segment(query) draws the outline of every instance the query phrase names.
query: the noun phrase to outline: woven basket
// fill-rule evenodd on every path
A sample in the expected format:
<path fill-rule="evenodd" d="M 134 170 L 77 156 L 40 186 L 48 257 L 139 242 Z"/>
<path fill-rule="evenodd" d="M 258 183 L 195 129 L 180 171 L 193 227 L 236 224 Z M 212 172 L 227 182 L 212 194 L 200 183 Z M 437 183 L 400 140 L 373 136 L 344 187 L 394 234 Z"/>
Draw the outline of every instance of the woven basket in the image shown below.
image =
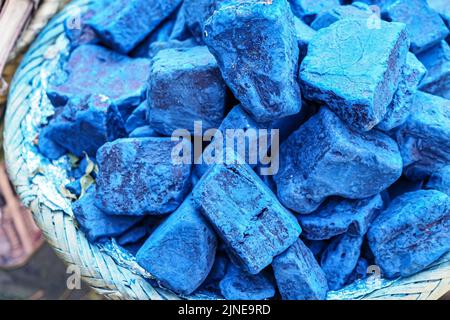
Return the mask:
<path fill-rule="evenodd" d="M 11 178 L 24 204 L 31 208 L 37 223 L 49 243 L 60 257 L 74 270 L 78 270 L 83 278 L 93 289 L 111 299 L 176 299 L 181 298 L 165 289 L 161 288 L 151 275 L 138 266 L 134 258 L 119 248 L 113 240 L 101 245 L 90 244 L 78 228 L 68 200 L 59 191 L 59 186 L 67 181 L 66 169 L 69 163 L 66 158 L 52 163 L 39 154 L 34 144 L 38 131 L 38 126 L 43 124 L 48 116 L 52 114 L 53 109 L 45 94 L 47 78 L 58 66 L 58 57 L 67 54 L 67 40 L 64 35 L 62 22 L 75 10 L 85 10 L 93 0 L 75 0 L 50 22 L 29 50 L 15 75 L 11 88 L 7 109 L 5 125 L 5 141 L 4 145 L 8 170 Z M 329 292 L 328 299 L 438 299 L 450 290 L 450 252 L 424 271 L 411 277 L 392 280 L 377 279 L 371 276 L 368 280 L 361 280 L 338 291 Z M 194 299 L 213 298 L 197 295 L 182 298 Z"/>

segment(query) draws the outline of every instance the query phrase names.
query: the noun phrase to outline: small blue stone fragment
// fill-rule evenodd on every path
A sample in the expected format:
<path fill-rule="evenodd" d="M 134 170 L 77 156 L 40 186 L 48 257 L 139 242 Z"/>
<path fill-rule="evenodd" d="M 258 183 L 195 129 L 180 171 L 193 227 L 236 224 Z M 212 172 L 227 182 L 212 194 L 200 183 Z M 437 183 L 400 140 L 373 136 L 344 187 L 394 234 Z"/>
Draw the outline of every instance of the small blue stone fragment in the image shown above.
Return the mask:
<path fill-rule="evenodd" d="M 409 44 L 404 24 L 381 22 L 381 29 L 371 29 L 367 27 L 367 19 L 343 19 L 326 28 L 319 30 L 316 35 L 309 43 L 308 52 L 301 65 L 299 75 L 301 82 L 302 92 L 307 99 L 320 102 L 326 105 L 351 127 L 364 131 L 370 130 L 383 120 L 401 79 L 401 71 L 406 61 Z M 370 43 L 370 49 L 366 48 Z"/>
<path fill-rule="evenodd" d="M 190 186 L 190 172 L 191 166 L 187 164 L 177 164 L 173 162 L 172 155 L 173 149 L 177 144 L 169 138 L 126 138 L 107 143 L 98 150 L 97 158 L 99 169 L 97 180 L 97 206 L 109 214 L 146 215 L 160 215 L 172 212 L 181 204 Z M 182 144 L 188 144 L 184 140 Z"/>
<path fill-rule="evenodd" d="M 204 41 L 212 53 L 216 58 L 225 81 L 241 104 L 258 122 L 265 122 L 300 112 L 301 106 L 301 97 L 296 75 L 298 67 L 299 50 L 295 32 L 293 16 L 287 0 L 274 0 L 268 1 L 252 0 L 246 1 L 232 0 L 220 6 L 206 22 Z"/>
<path fill-rule="evenodd" d="M 147 101 L 145 100 L 133 111 L 127 119 L 125 123 L 125 128 L 128 134 L 129 133 L 130 133 L 136 129 L 136 128 L 148 125 L 147 118 L 146 120 L 147 112 Z"/>
<path fill-rule="evenodd" d="M 300 56 L 299 63 L 303 60 L 307 53 L 308 45 L 311 40 L 315 35 L 316 33 L 317 32 L 297 17 L 294 17 L 294 21 L 295 31 L 299 48 Z"/>
<path fill-rule="evenodd" d="M 189 38 L 182 41 L 176 40 L 171 40 L 162 42 L 162 41 L 155 42 L 150 45 L 149 50 L 149 55 L 151 58 L 155 56 L 159 51 L 167 49 L 178 49 L 189 48 L 199 46 L 198 42 L 193 38 Z"/>
<path fill-rule="evenodd" d="M 332 240 L 327 248 L 322 255 L 320 265 L 326 276 L 330 290 L 339 290 L 346 284 L 356 266 L 361 254 L 361 247 L 364 239 L 364 235 L 358 236 L 354 236 L 347 233 L 337 237 Z"/>
<path fill-rule="evenodd" d="M 450 200 L 449 196 L 439 191 L 431 190 L 420 190 L 413 192 L 407 193 L 394 199 L 388 208 L 379 215 L 372 224 L 368 232 L 369 245 L 375 257 L 376 264 L 380 266 L 385 277 L 394 278 L 398 276 L 409 276 L 424 269 L 450 250 Z"/>
<path fill-rule="evenodd" d="M 304 214 L 312 213 L 328 196 L 339 196 L 350 199 L 362 199 L 376 195 L 396 181 L 402 174 L 402 160 L 396 142 L 388 136 L 376 130 L 364 133 L 353 132 L 332 112 L 323 106 L 318 113 L 312 117 L 295 132 L 280 146 L 280 168 L 278 174 L 274 176 L 280 201 L 287 207 L 299 213 Z"/>
<path fill-rule="evenodd" d="M 303 231 L 302 236 L 310 240 L 325 240 L 344 233 L 347 233 L 352 236 L 360 236 L 366 233 L 369 225 L 380 211 L 383 207 L 383 201 L 380 194 L 370 198 L 359 200 L 349 200 L 334 198 L 329 199 L 326 203 L 313 213 L 309 215 L 299 215 L 298 218 Z"/>
<path fill-rule="evenodd" d="M 445 39 L 448 34 L 448 29 L 438 13 L 431 9 L 425 0 L 390 0 L 382 8 L 382 18 L 391 21 L 405 23 L 409 37 L 411 41 L 411 51 L 416 54 L 425 50 Z"/>
<path fill-rule="evenodd" d="M 202 121 L 202 126 L 205 130 L 209 128 L 218 128 L 225 115 L 225 109 L 226 87 L 214 57 L 204 45 L 190 48 L 167 49 L 159 51 L 153 59 L 150 70 L 148 94 L 148 120 L 150 125 L 161 134 L 171 136 L 175 129 L 186 129 L 192 133 L 194 129 L 194 121 Z"/>
<path fill-rule="evenodd" d="M 411 114 L 403 125 L 398 130 L 396 134 L 398 144 L 403 159 L 404 173 L 409 179 L 416 180 L 422 180 L 437 170 L 450 163 L 450 101 L 446 99 L 419 91 L 415 96 Z"/>
<path fill-rule="evenodd" d="M 432 189 L 440 191 L 450 196 L 450 164 L 433 173 L 430 178 L 426 184 L 425 188 L 428 189 Z"/>
<path fill-rule="evenodd" d="M 59 145 L 50 138 L 49 139 L 49 134 L 51 135 L 52 134 L 51 130 L 49 130 L 45 128 L 44 128 L 40 131 L 38 139 L 38 147 L 40 152 L 47 158 L 51 160 L 56 160 L 58 159 L 67 153 L 67 150 L 63 147 Z"/>
<path fill-rule="evenodd" d="M 152 234 L 138 252 L 136 256 L 137 262 L 165 286 L 179 294 L 189 294 L 196 290 L 204 281 L 207 277 L 213 265 L 216 252 L 217 240 L 215 233 L 207 223 L 193 202 L 191 197 L 188 197 L 179 208 L 164 221 Z"/>
<path fill-rule="evenodd" d="M 251 274 L 257 274 L 272 262 L 273 257 L 283 252 L 297 239 L 301 232 L 301 228 L 293 215 L 280 204 L 275 196 L 271 191 L 258 177 L 248 165 L 225 164 L 221 165 L 217 164 L 210 168 L 197 184 L 193 192 L 194 199 L 200 206 L 204 214 L 211 223 L 228 248 L 235 263 Z"/>
<path fill-rule="evenodd" d="M 129 134 L 129 138 L 135 138 L 154 137 L 158 137 L 160 136 L 152 127 L 147 125 L 147 126 L 138 127 Z"/>
<path fill-rule="evenodd" d="M 334 7 L 329 10 L 325 12 L 320 13 L 314 20 L 311 24 L 311 28 L 315 30 L 319 30 L 323 28 L 327 27 L 336 22 L 343 19 L 367 19 L 374 13 L 370 9 L 368 5 L 364 4 L 358 3 L 358 5 L 350 4 L 352 5 L 345 5 Z"/>
<path fill-rule="evenodd" d="M 328 289 L 327 280 L 323 271 L 320 267 L 313 254 L 299 238 L 290 248 L 280 255 L 274 258 L 272 265 L 279 291 L 283 299 L 288 300 L 325 300 Z"/>
<path fill-rule="evenodd" d="M 229 263 L 225 277 L 220 282 L 220 289 L 223 296 L 228 300 L 261 300 L 270 298 L 275 295 L 275 287 L 273 281 L 265 271 L 255 275 L 249 274 L 243 271 L 232 264 Z"/>
<path fill-rule="evenodd" d="M 65 187 L 69 192 L 77 197 L 79 197 L 80 196 L 82 192 L 82 188 L 81 185 L 80 180 L 75 180 L 65 185 Z"/>
<path fill-rule="evenodd" d="M 313 0 L 289 0 L 291 7 L 293 13 L 304 21 L 309 24 L 314 20 L 317 15 L 328 10 L 332 8 L 340 5 L 340 0 L 319 0 L 321 1 Z"/>

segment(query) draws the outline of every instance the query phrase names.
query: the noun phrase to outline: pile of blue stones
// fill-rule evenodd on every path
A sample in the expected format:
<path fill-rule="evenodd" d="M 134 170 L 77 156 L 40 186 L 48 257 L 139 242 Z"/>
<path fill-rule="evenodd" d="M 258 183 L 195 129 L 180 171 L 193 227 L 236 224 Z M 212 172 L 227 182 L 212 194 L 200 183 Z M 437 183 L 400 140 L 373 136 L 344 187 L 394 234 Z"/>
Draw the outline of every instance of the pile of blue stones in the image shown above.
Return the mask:
<path fill-rule="evenodd" d="M 228 299 L 325 299 L 329 290 L 337 290 L 357 279 L 365 278 L 368 266 L 380 266 L 382 277 L 391 279 L 420 272 L 450 250 L 450 61 L 449 35 L 450 11 L 446 1 L 407 0 L 358 2 L 331 0 L 98 0 L 82 16 L 80 29 L 67 22 L 65 26 L 71 54 L 61 60 L 61 68 L 50 78 L 47 94 L 56 111 L 36 140 L 41 153 L 52 161 L 68 154 L 75 162 L 65 191 L 75 200 L 72 207 L 79 226 L 92 243 L 114 238 L 119 245 L 133 254 L 140 265 L 157 279 L 159 284 L 183 296 L 195 293 L 218 295 Z M 212 165 L 174 164 L 170 157 L 177 142 L 169 137 L 179 127 L 194 132 L 194 121 L 202 121 L 204 128 L 278 128 L 281 133 L 278 174 L 262 178 L 255 171 L 258 166 L 225 163 Z M 86 180 L 96 182 L 86 188 Z"/>

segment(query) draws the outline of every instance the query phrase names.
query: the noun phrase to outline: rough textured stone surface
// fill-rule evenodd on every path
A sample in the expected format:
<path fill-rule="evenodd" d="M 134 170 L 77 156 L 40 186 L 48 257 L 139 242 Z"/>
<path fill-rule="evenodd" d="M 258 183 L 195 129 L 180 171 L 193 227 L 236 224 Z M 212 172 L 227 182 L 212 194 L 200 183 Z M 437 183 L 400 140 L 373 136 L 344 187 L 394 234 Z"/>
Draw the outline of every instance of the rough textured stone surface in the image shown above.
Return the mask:
<path fill-rule="evenodd" d="M 297 17 L 294 17 L 294 21 L 295 31 L 298 43 L 300 55 L 300 58 L 299 63 L 303 60 L 307 53 L 308 45 L 309 43 L 316 33 L 317 32 Z"/>
<path fill-rule="evenodd" d="M 176 144 L 169 138 L 126 138 L 107 143 L 98 150 L 97 157 L 99 172 L 97 180 L 97 206 L 110 214 L 144 215 L 145 214 L 158 215 L 172 212 L 180 205 L 190 186 L 190 165 L 180 164 L 174 164 L 171 157 L 172 150 Z"/>
<path fill-rule="evenodd" d="M 440 257 L 450 249 L 450 197 L 443 193 L 433 190 L 421 190 L 408 193 L 396 198 L 385 211 L 381 213 L 371 226 L 368 233 L 369 245 L 375 257 L 376 264 L 380 266 L 385 277 L 392 278 L 399 276 L 408 276 L 420 271 L 425 268 Z"/>
<path fill-rule="evenodd" d="M 138 127 L 129 134 L 129 138 L 134 138 L 153 137 L 158 137 L 161 135 L 155 131 L 152 127 L 147 125 L 147 126 Z"/>
<path fill-rule="evenodd" d="M 441 17 L 444 21 L 447 27 L 450 27 L 450 6 L 447 0 L 427 0 L 428 5 L 434 10 L 439 13 Z"/>
<path fill-rule="evenodd" d="M 346 5 L 334 7 L 331 9 L 318 15 L 311 24 L 311 28 L 315 30 L 319 30 L 323 28 L 327 27 L 336 22 L 343 19 L 367 19 L 374 13 L 370 9 L 368 5 L 365 6 L 360 4 L 359 5 L 355 5 Z"/>
<path fill-rule="evenodd" d="M 450 101 L 442 98 L 418 91 L 414 99 L 413 111 L 406 121 L 398 130 L 396 136 L 400 151 L 403 159 L 404 173 L 408 178 L 415 180 L 422 180 L 432 173 L 438 170 L 450 162 Z"/>
<path fill-rule="evenodd" d="M 413 103 L 414 96 L 420 83 L 424 77 L 427 71 L 423 64 L 417 59 L 415 55 L 409 52 L 407 56 L 406 62 L 402 70 L 402 78 L 391 102 L 388 108 L 388 110 L 383 120 L 378 124 L 376 128 L 385 131 L 389 131 L 399 126 L 405 122 L 411 111 L 411 107 Z"/>
<path fill-rule="evenodd" d="M 319 101 L 325 104 L 350 126 L 365 131 L 370 130 L 383 119 L 400 81 L 402 68 L 405 63 L 409 44 L 404 24 L 381 22 L 381 29 L 368 29 L 366 19 L 343 19 L 326 28 L 319 30 L 308 46 L 308 52 L 301 65 L 300 74 L 302 92 L 307 99 Z"/>
<path fill-rule="evenodd" d="M 226 2 L 226 0 L 184 0 L 183 4 L 183 8 L 185 16 L 186 25 L 189 30 L 192 34 L 198 41 L 202 41 L 203 37 L 204 25 L 206 21 L 212 14 L 222 3 Z"/>
<path fill-rule="evenodd" d="M 275 0 L 268 2 L 253 0 L 243 2 L 238 0 L 231 0 L 214 12 L 205 24 L 205 33 L 204 40 L 210 50 L 217 60 L 223 77 L 235 96 L 246 110 L 259 122 L 269 121 L 299 112 L 301 107 L 301 100 L 299 86 L 296 79 L 298 64 L 299 51 L 295 34 L 293 16 L 286 0 Z"/>
<path fill-rule="evenodd" d="M 288 250 L 275 258 L 272 265 L 279 291 L 283 299 L 288 300 L 325 300 L 328 289 L 327 281 L 323 271 L 320 267 L 311 251 L 306 247 L 299 238 Z"/>
<path fill-rule="evenodd" d="M 147 101 L 145 100 L 134 110 L 126 120 L 125 124 L 125 128 L 128 134 L 129 133 L 130 133 L 137 128 L 143 126 L 148 125 L 147 118 L 146 120 L 147 114 Z"/>
<path fill-rule="evenodd" d="M 158 41 L 151 44 L 149 48 L 149 55 L 150 57 L 154 57 L 159 51 L 167 49 L 171 49 L 188 48 L 199 46 L 199 43 L 193 38 L 189 38 L 187 39 L 182 41 L 176 40 L 162 41 Z"/>
<path fill-rule="evenodd" d="M 366 133 L 358 133 L 351 130 L 331 111 L 323 107 L 320 111 L 306 122 L 281 145 L 280 152 L 280 171 L 274 176 L 280 201 L 287 207 L 297 212 L 305 214 L 313 212 L 329 196 L 335 195 L 351 199 L 361 199 L 376 195 L 393 183 L 401 176 L 402 168 L 402 160 L 397 145 L 394 140 L 382 133 L 374 130 Z"/>
<path fill-rule="evenodd" d="M 323 0 L 319 1 L 315 0 L 289 0 L 291 7 L 293 13 L 307 23 L 311 23 L 318 14 L 326 11 L 336 6 L 340 5 L 340 0 Z"/>
<path fill-rule="evenodd" d="M 382 11 L 382 17 L 390 21 L 394 21 L 404 23 L 406 24 L 408 34 L 411 41 L 411 51 L 415 53 L 421 52 L 431 47 L 441 41 L 445 39 L 448 34 L 448 29 L 438 13 L 433 10 L 428 6 L 427 1 L 419 0 L 391 0 L 384 5 Z"/>
<path fill-rule="evenodd" d="M 320 265 L 325 274 L 330 290 L 339 290 L 346 284 L 356 266 L 361 254 L 361 246 L 365 235 L 357 236 L 353 236 L 348 234 L 344 234 L 332 240 L 322 255 Z"/>
<path fill-rule="evenodd" d="M 189 294 L 196 290 L 206 278 L 213 265 L 216 251 L 217 241 L 214 232 L 207 223 L 202 215 L 194 204 L 191 197 L 188 197 L 179 208 L 162 223 L 152 234 L 138 252 L 136 256 L 137 262 L 160 281 L 164 285 L 178 293 L 185 294 Z"/>
<path fill-rule="evenodd" d="M 441 41 L 440 43 L 418 55 L 419 60 L 423 63 L 427 70 L 427 74 L 423 81 L 421 82 L 420 87 L 421 90 L 450 100 L 450 47 L 446 41 Z"/>
<path fill-rule="evenodd" d="M 111 216 L 104 213 L 95 206 L 96 196 L 95 187 L 90 187 L 84 196 L 73 204 L 73 211 L 79 226 L 90 242 L 94 242 L 102 238 L 119 236 L 143 219 L 141 217 L 121 216 Z"/>
<path fill-rule="evenodd" d="M 181 4 L 182 0 L 154 0 L 150 1 L 140 0 L 123 0 L 112 2 L 88 21 L 88 25 L 97 33 L 104 43 L 119 52 L 124 53 L 128 53 L 152 31 Z"/>
<path fill-rule="evenodd" d="M 450 196 L 450 164 L 432 174 L 425 187 L 428 189 L 432 189 L 440 191 Z"/>
<path fill-rule="evenodd" d="M 72 101 L 67 105 L 57 110 L 57 114 L 52 118 L 47 126 L 42 129 L 40 134 L 43 138 L 39 140 L 39 147 L 42 153 L 49 156 L 53 159 L 60 154 L 54 144 L 75 155 L 81 158 L 86 152 L 90 157 L 95 157 L 97 150 L 105 143 L 125 136 L 126 134 L 122 117 L 116 106 L 112 104 L 105 96 L 92 96 L 87 102 L 81 101 L 72 105 Z"/>
<path fill-rule="evenodd" d="M 203 212 L 227 246 L 234 259 L 244 270 L 252 274 L 258 273 L 272 262 L 273 257 L 281 253 L 289 247 L 299 236 L 301 229 L 294 216 L 279 203 L 276 197 L 270 190 L 247 165 L 224 165 L 214 165 L 202 178 L 197 184 L 193 192 L 194 199 L 200 205 Z"/>
<path fill-rule="evenodd" d="M 145 96 L 147 85 L 148 71 L 150 63 L 149 59 L 132 59 L 126 56 L 121 55 L 97 45 L 81 45 L 72 52 L 68 61 L 64 67 L 64 71 L 68 76 L 55 79 L 50 85 L 47 91 L 48 96 L 55 107 L 64 105 L 71 100 L 83 100 L 93 95 L 104 95 L 108 97 L 114 105 L 116 105 L 123 114 L 127 110 L 136 106 L 142 101 Z"/>
<path fill-rule="evenodd" d="M 249 274 L 243 271 L 232 264 L 229 263 L 225 277 L 220 282 L 220 289 L 223 296 L 228 300 L 261 300 L 270 298 L 275 295 L 275 288 L 272 280 L 267 273 L 263 272 L 256 275 Z"/>
<path fill-rule="evenodd" d="M 312 240 L 324 240 L 329 239 L 340 234 L 347 233 L 352 236 L 363 236 L 367 231 L 369 225 L 380 211 L 383 207 L 383 201 L 381 195 L 377 195 L 373 197 L 361 200 L 348 200 L 336 198 L 329 199 L 326 203 L 313 213 L 309 215 L 299 215 L 298 218 L 303 231 L 302 236 Z"/>
<path fill-rule="evenodd" d="M 202 121 L 202 129 L 217 128 L 220 124 L 225 114 L 225 106 L 226 86 L 221 76 L 215 58 L 204 45 L 191 48 L 168 49 L 159 51 L 153 59 L 149 78 L 148 101 L 148 121 L 153 128 L 162 134 L 171 136 L 175 129 L 186 129 L 193 132 L 194 126 L 194 121 Z"/>

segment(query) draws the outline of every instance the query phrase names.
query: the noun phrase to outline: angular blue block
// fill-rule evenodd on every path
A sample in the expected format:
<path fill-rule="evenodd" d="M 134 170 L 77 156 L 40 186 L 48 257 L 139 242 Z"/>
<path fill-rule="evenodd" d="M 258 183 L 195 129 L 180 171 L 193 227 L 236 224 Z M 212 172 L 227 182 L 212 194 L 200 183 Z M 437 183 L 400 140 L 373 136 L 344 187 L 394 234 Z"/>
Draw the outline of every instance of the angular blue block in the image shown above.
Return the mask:
<path fill-rule="evenodd" d="M 316 33 L 316 31 L 310 27 L 304 22 L 298 18 L 294 16 L 294 21 L 295 31 L 299 48 L 300 57 L 299 62 L 300 64 L 304 57 L 306 56 L 309 43 Z"/>
<path fill-rule="evenodd" d="M 42 129 L 41 134 L 45 139 L 39 139 L 39 147 L 41 152 L 50 154 L 55 152 L 55 147 L 47 143 L 47 139 L 50 140 L 67 151 L 79 157 L 83 157 L 86 153 L 91 157 L 95 157 L 97 150 L 104 144 L 126 135 L 121 114 L 115 105 L 104 96 L 93 96 L 86 102 L 80 102 L 72 105 L 72 102 L 59 110 L 55 117 L 51 119 L 48 125 Z M 45 148 L 49 148 L 48 153 Z"/>
<path fill-rule="evenodd" d="M 366 233 L 369 225 L 377 215 L 383 207 L 383 201 L 380 194 L 370 198 L 359 200 L 348 200 L 337 198 L 332 198 L 323 205 L 317 210 L 311 214 L 307 215 L 299 215 L 298 218 L 303 231 L 302 236 L 310 240 L 325 240 L 341 234 L 346 233 L 352 236 L 361 236 Z"/>
<path fill-rule="evenodd" d="M 189 294 L 196 290 L 203 282 L 208 275 L 213 265 L 216 252 L 217 240 L 215 233 L 210 227 L 189 196 L 178 209 L 165 220 L 152 234 L 138 252 L 136 256 L 137 262 L 165 286 L 179 294 Z"/>
<path fill-rule="evenodd" d="M 408 34 L 411 41 L 411 51 L 416 54 L 425 50 L 445 39 L 448 34 L 448 29 L 438 13 L 431 9 L 427 3 L 427 1 L 421 0 L 396 0 L 387 2 L 382 9 L 382 17 L 389 21 L 401 22 L 406 24 Z"/>
<path fill-rule="evenodd" d="M 329 288 L 332 290 L 339 290 L 345 285 L 356 267 L 361 254 L 361 247 L 364 238 L 364 234 L 359 236 L 354 236 L 347 233 L 337 237 L 332 240 L 327 248 L 322 255 L 320 265 L 326 276 Z"/>
<path fill-rule="evenodd" d="M 136 129 L 136 128 L 148 125 L 147 118 L 146 120 L 147 114 L 147 101 L 145 100 L 134 110 L 126 120 L 125 124 L 125 128 L 128 134 L 129 133 L 130 133 Z"/>
<path fill-rule="evenodd" d="M 300 112 L 301 100 L 299 87 L 296 77 L 298 66 L 299 51 L 295 32 L 293 16 L 286 0 L 277 0 L 267 1 L 251 0 L 247 1 L 231 0 L 214 12 L 212 16 L 206 21 L 204 40 L 210 50 L 217 60 L 223 77 L 236 98 L 240 101 L 241 105 L 259 122 L 265 122 Z"/>
<path fill-rule="evenodd" d="M 81 180 L 75 180 L 65 185 L 65 187 L 69 192 L 77 197 L 77 198 L 80 197 L 80 196 L 82 192 L 82 187 L 80 181 Z"/>
<path fill-rule="evenodd" d="M 54 83 L 50 83 L 47 94 L 55 107 L 67 104 L 68 101 L 77 101 L 84 100 L 93 95 L 103 95 L 108 97 L 122 112 L 138 105 L 143 99 L 146 93 L 148 73 L 150 61 L 142 58 L 134 59 L 121 55 L 97 45 L 83 45 L 76 48 L 71 54 L 68 61 L 63 68 L 67 75 L 65 79 L 58 78 Z"/>
<path fill-rule="evenodd" d="M 138 44 L 150 33 L 181 4 L 182 0 L 154 0 L 150 1 L 140 0 L 122 0 L 112 2 L 88 21 L 88 25 L 98 34 L 104 44 L 123 54 L 130 52 Z"/>
<path fill-rule="evenodd" d="M 325 28 L 338 21 L 344 19 L 368 19 L 373 13 L 369 6 L 365 4 L 359 3 L 357 5 L 353 4 L 349 5 L 345 5 L 334 7 L 328 10 L 317 15 L 317 16 L 311 24 L 311 28 L 315 30 L 319 30 Z"/>
<path fill-rule="evenodd" d="M 56 160 L 58 159 L 67 153 L 66 149 L 63 147 L 59 145 L 50 138 L 49 137 L 49 131 L 51 135 L 51 131 L 50 131 L 45 128 L 44 128 L 40 131 L 38 139 L 38 147 L 40 152 L 47 158 L 51 160 Z"/>
<path fill-rule="evenodd" d="M 169 138 L 126 138 L 107 143 L 98 150 L 97 157 L 99 172 L 96 182 L 97 186 L 97 206 L 101 209 L 110 214 L 145 215 L 160 215 L 172 212 L 181 204 L 190 186 L 190 172 L 191 166 L 187 164 L 176 164 L 172 159 L 173 148 L 178 145 Z M 183 140 L 183 144 L 190 143 Z"/>
<path fill-rule="evenodd" d="M 197 184 L 193 192 L 194 199 L 200 206 L 204 214 L 211 223 L 228 248 L 234 262 L 238 264 L 246 271 L 252 274 L 257 274 L 272 262 L 273 257 L 281 253 L 289 247 L 299 236 L 301 229 L 294 216 L 279 203 L 276 197 L 270 190 L 257 176 L 248 165 L 218 164 L 210 168 Z"/>
<path fill-rule="evenodd" d="M 380 266 L 385 277 L 392 278 L 399 276 L 409 276 L 424 269 L 450 250 L 450 200 L 449 196 L 441 192 L 433 190 L 421 190 L 407 193 L 393 200 L 389 207 L 373 222 L 368 232 L 369 245 L 375 257 L 376 264 Z"/>
<path fill-rule="evenodd" d="M 423 63 L 427 70 L 427 74 L 421 83 L 419 87 L 422 91 L 449 99 L 450 99 L 450 49 L 449 45 L 446 41 L 442 41 L 430 49 L 429 49 L 417 55 L 419 60 Z"/>
<path fill-rule="evenodd" d="M 289 0 L 291 7 L 293 13 L 307 23 L 310 24 L 314 19 L 317 15 L 328 10 L 332 8 L 340 5 L 340 0 L 323 0 L 319 1 L 315 0 Z"/>
<path fill-rule="evenodd" d="M 448 28 L 450 27 L 450 6 L 447 0 L 427 0 L 428 5 L 435 11 L 440 14 L 441 18 L 443 19 L 445 23 Z"/>
<path fill-rule="evenodd" d="M 339 196 L 350 199 L 362 199 L 376 195 L 396 181 L 402 174 L 402 160 L 396 143 L 388 136 L 376 130 L 364 133 L 359 133 L 351 130 L 332 112 L 323 106 L 318 113 L 312 117 L 295 132 L 280 146 L 280 170 L 274 177 L 277 187 L 278 197 L 285 206 L 301 214 L 313 213 L 328 196 Z"/>
<path fill-rule="evenodd" d="M 96 200 L 96 194 L 95 187 L 90 187 L 82 198 L 73 203 L 73 207 L 72 208 L 80 228 L 84 233 L 89 241 L 94 242 L 102 238 L 119 236 L 138 223 L 142 220 L 142 217 L 120 216 L 111 216 L 98 209 L 95 204 Z"/>
<path fill-rule="evenodd" d="M 325 300 L 328 289 L 327 280 L 323 271 L 320 267 L 313 254 L 303 243 L 300 238 L 286 251 L 274 259 L 272 266 L 279 291 L 283 299 L 288 300 Z"/>
<path fill-rule="evenodd" d="M 388 110 L 383 120 L 378 124 L 376 128 L 383 131 L 389 131 L 399 126 L 405 122 L 411 111 L 411 108 L 413 104 L 413 100 L 418 87 L 427 72 L 425 66 L 418 60 L 414 54 L 408 52 L 406 62 L 402 70 L 402 78 L 395 94 L 394 95 L 393 99 L 388 107 Z"/>
<path fill-rule="evenodd" d="M 117 243 L 122 246 L 126 246 L 137 243 L 146 237 L 148 232 L 147 231 L 147 226 L 143 225 L 140 225 L 133 227 L 129 230 L 123 234 L 117 239 Z"/>
<path fill-rule="evenodd" d="M 220 290 L 225 299 L 230 300 L 260 300 L 272 298 L 275 294 L 275 287 L 273 281 L 265 271 L 255 275 L 249 274 L 236 267 L 232 263 L 228 265 L 225 277 L 220 282 Z"/>
<path fill-rule="evenodd" d="M 147 126 L 138 127 L 129 134 L 129 138 L 135 138 L 154 137 L 158 137 L 160 136 L 152 127 L 147 125 Z"/>
<path fill-rule="evenodd" d="M 450 164 L 433 173 L 429 179 L 425 186 L 426 189 L 432 189 L 440 191 L 450 196 Z"/>
<path fill-rule="evenodd" d="M 409 179 L 416 180 L 423 180 L 429 175 L 446 165 L 450 162 L 450 101 L 443 98 L 418 91 L 414 99 L 413 111 L 404 124 L 397 131 L 396 136 L 400 151 L 403 159 L 404 173 Z"/>
<path fill-rule="evenodd" d="M 401 70 L 406 61 L 409 44 L 404 24 L 381 22 L 381 29 L 368 29 L 367 24 L 367 19 L 343 19 L 326 28 L 319 30 L 308 46 L 308 52 L 301 65 L 299 74 L 303 94 L 307 99 L 320 102 L 326 105 L 351 127 L 364 131 L 370 130 L 384 118 L 401 78 Z M 365 47 L 370 42 L 370 50 Z"/>
<path fill-rule="evenodd" d="M 222 78 L 216 60 L 204 45 L 190 48 L 167 49 L 159 51 L 153 59 L 150 71 L 148 94 L 148 122 L 155 130 L 164 135 L 171 136 L 175 129 L 186 129 L 192 133 L 194 129 L 194 121 L 202 121 L 202 126 L 205 130 L 209 128 L 218 128 L 225 114 L 225 108 L 226 86 Z"/>

